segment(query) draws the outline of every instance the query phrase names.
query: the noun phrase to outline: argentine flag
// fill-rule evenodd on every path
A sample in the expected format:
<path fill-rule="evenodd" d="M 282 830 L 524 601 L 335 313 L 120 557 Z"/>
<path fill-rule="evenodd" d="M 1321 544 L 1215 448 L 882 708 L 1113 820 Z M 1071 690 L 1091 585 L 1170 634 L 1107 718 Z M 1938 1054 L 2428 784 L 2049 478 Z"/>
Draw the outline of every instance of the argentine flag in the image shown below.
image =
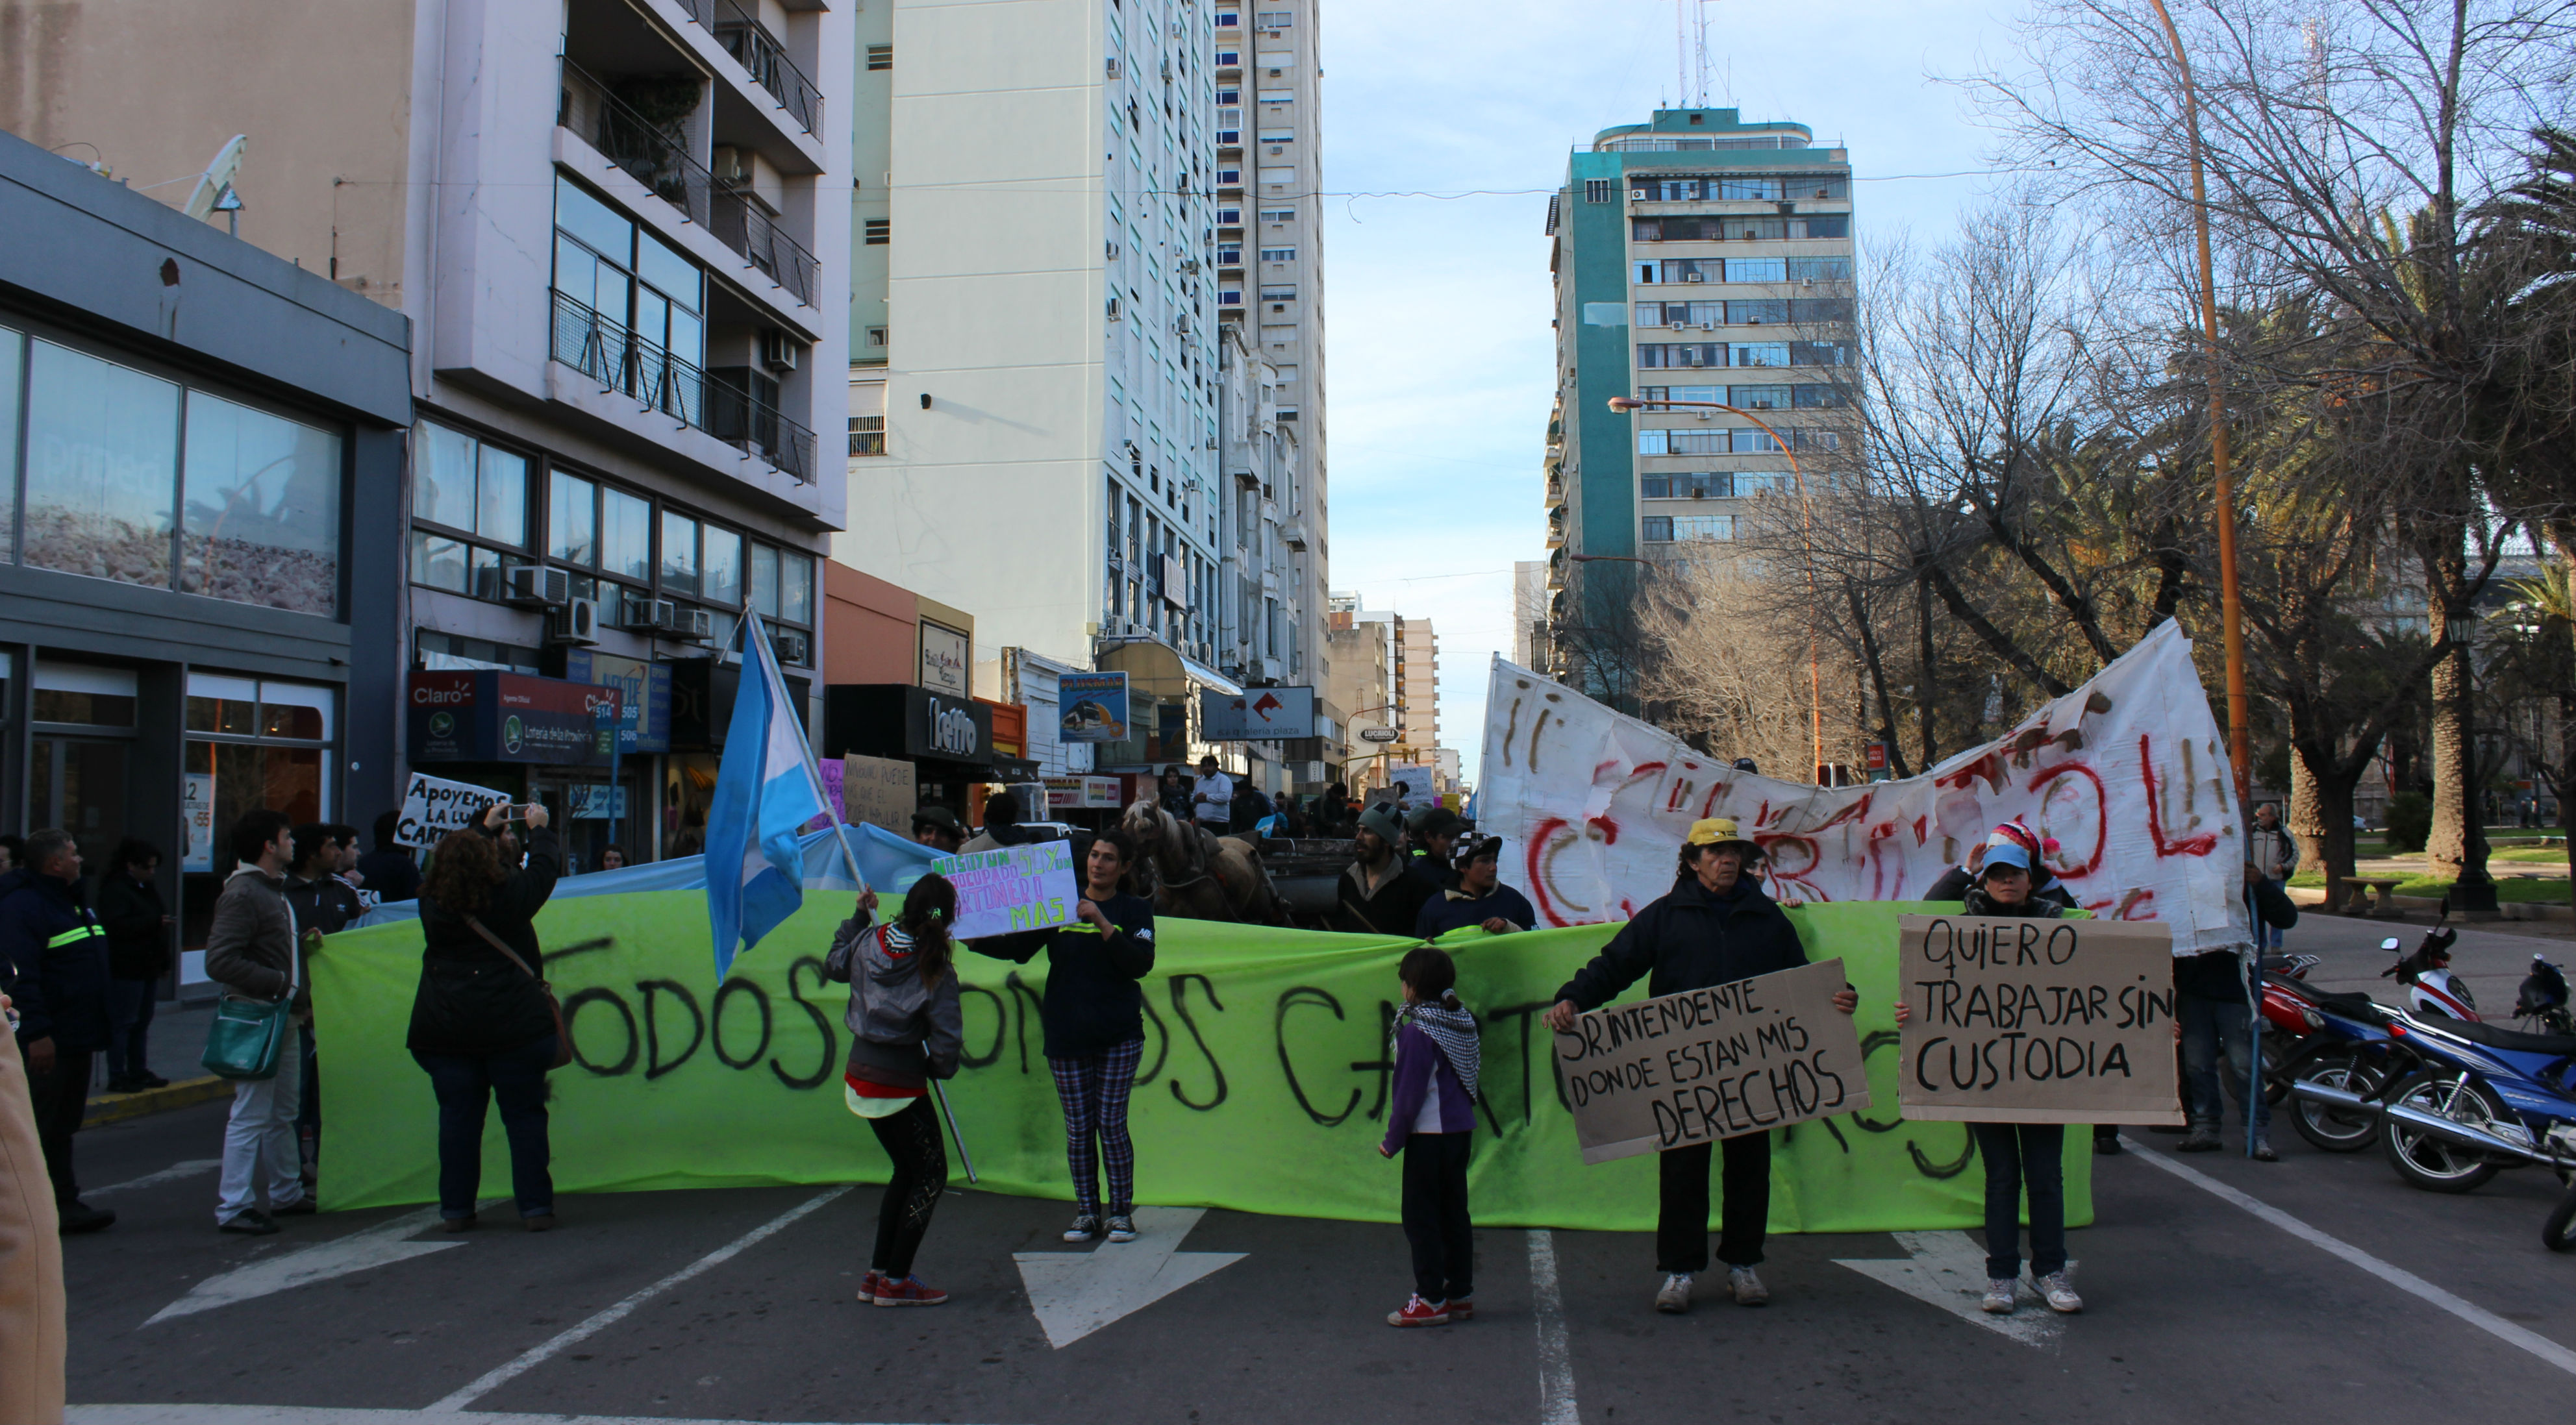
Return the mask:
<path fill-rule="evenodd" d="M 752 946 L 801 907 L 803 866 L 799 829 L 816 817 L 832 815 L 810 757 L 800 718 L 756 614 L 745 613 L 745 658 L 708 821 L 704 863 L 715 963 L 721 983 L 739 948 Z"/>

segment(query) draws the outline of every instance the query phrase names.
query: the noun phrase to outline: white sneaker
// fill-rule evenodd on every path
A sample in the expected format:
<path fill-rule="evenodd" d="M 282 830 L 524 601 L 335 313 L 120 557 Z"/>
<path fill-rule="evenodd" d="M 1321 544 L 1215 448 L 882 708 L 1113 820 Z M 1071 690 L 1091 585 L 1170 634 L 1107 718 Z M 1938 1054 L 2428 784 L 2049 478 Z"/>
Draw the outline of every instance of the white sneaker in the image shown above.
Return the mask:
<path fill-rule="evenodd" d="M 1125 1215 L 1112 1215 L 1106 1219 L 1107 1233 L 1107 1240 L 1112 1243 L 1126 1243 L 1134 1241 L 1138 1235 L 1130 1217 Z"/>
<path fill-rule="evenodd" d="M 2067 1314 L 2079 1313 L 2083 1308 L 2082 1300 L 2074 1290 L 2065 1271 L 2061 1270 L 2037 1279 L 2035 1284 L 2052 1310 Z"/>
<path fill-rule="evenodd" d="M 1989 1314 L 2008 1315 L 2015 1310 L 2017 1295 L 2017 1281 L 2012 1279 L 1991 1279 L 1982 1301 L 1982 1309 Z"/>
<path fill-rule="evenodd" d="M 1101 1234 L 1100 1222 L 1095 1216 L 1083 1214 L 1077 1216 L 1071 1226 L 1061 1235 L 1064 1241 L 1077 1243 L 1092 1241 Z"/>
<path fill-rule="evenodd" d="M 1754 1307 L 1766 1305 L 1771 1295 L 1752 1267 L 1734 1266 L 1729 1269 L 1730 1289 L 1735 1303 L 1741 1306 Z"/>
<path fill-rule="evenodd" d="M 1693 1276 L 1689 1273 L 1676 1273 L 1668 1275 L 1655 1300 L 1657 1311 L 1669 1314 L 1682 1314 L 1690 1310 Z"/>

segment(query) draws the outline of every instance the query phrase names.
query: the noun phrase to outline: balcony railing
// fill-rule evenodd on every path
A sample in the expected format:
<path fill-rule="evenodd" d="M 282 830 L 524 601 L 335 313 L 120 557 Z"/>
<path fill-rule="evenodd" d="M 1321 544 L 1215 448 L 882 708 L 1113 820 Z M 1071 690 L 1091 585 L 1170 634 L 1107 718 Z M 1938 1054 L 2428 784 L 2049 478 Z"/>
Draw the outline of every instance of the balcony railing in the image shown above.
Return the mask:
<path fill-rule="evenodd" d="M 800 484 L 814 484 L 815 438 L 813 432 L 747 393 L 707 373 L 566 294 L 554 291 L 551 356 L 610 389 L 762 458 Z"/>
<path fill-rule="evenodd" d="M 597 148 L 600 153 L 809 306 L 817 306 L 818 259 L 788 235 L 744 189 L 721 182 L 691 155 L 683 140 L 618 100 L 603 82 L 567 60 L 563 62 L 558 122 Z"/>
<path fill-rule="evenodd" d="M 754 80 L 771 93 L 806 132 L 819 136 L 822 111 L 822 93 L 787 56 L 783 43 L 751 15 L 729 0 L 679 0 L 680 6 L 750 73 Z"/>

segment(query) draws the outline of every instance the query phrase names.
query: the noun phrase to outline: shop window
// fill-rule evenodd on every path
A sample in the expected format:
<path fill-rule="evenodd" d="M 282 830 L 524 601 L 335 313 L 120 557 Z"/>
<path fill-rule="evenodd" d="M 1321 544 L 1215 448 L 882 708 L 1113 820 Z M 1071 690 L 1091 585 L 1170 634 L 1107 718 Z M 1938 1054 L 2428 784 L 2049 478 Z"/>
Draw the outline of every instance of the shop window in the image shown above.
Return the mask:
<path fill-rule="evenodd" d="M 19 332 L 0 326 L 0 563 L 14 559 L 14 539 L 7 536 L 16 526 L 17 481 L 14 464 L 19 446 L 19 406 L 14 394 L 21 388 L 24 340 Z"/>
<path fill-rule="evenodd" d="M 810 554 L 783 549 L 780 553 L 780 619 L 785 622 L 811 627 L 814 622 L 813 581 L 815 562 Z"/>
<path fill-rule="evenodd" d="M 341 441 L 337 435 L 194 390 L 187 394 L 180 585 L 182 592 L 326 616 L 336 611 L 342 468 Z"/>
<path fill-rule="evenodd" d="M 132 670 L 79 664 L 39 661 L 30 698 L 33 722 L 127 729 L 136 727 L 137 679 Z"/>
<path fill-rule="evenodd" d="M 27 565 L 144 586 L 169 587 L 178 471 L 180 390 L 176 384 L 41 340 L 32 342 L 26 384 L 24 556 Z"/>
<path fill-rule="evenodd" d="M 231 865 L 227 843 L 232 825 L 248 810 L 265 807 L 281 811 L 297 823 L 328 820 L 335 807 L 330 767 L 337 688 L 201 672 L 189 673 L 185 691 L 186 740 L 182 773 L 186 839 L 180 853 L 182 880 L 183 983 L 203 983 L 202 947 L 216 896 Z"/>

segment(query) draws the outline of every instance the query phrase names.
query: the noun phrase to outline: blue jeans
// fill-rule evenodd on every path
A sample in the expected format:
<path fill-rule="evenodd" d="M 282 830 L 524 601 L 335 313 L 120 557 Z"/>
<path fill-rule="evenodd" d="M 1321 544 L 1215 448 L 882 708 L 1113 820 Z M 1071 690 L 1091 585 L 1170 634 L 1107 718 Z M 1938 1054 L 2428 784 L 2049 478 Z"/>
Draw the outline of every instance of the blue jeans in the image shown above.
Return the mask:
<path fill-rule="evenodd" d="M 481 1150 L 488 1103 L 497 1100 L 512 1159 L 513 1194 L 522 1217 L 553 1212 L 547 1129 L 546 1076 L 556 1050 L 556 1036 L 549 1034 L 521 1048 L 489 1055 L 457 1055 L 413 1051 L 413 1057 L 431 1077 L 438 1104 L 439 1193 L 441 1217 L 456 1221 L 473 1215 L 482 1177 Z"/>
<path fill-rule="evenodd" d="M 1970 1123 L 1984 1165 L 1988 1279 L 2018 1279 L 2022 1260 L 2018 1250 L 2023 1196 L 2027 1191 L 2032 1276 L 2045 1277 L 2066 1267 L 2063 1174 L 2063 1124 Z"/>
<path fill-rule="evenodd" d="M 2224 1077 L 2226 1094 L 2243 1104 L 2249 1078 L 2249 1007 L 2241 1001 L 2215 1001 L 2181 995 L 2178 1007 L 2182 1030 L 2183 1063 L 2191 1127 L 2216 1132 L 2225 1122 L 2220 1082 Z M 2269 1106 L 2258 1094 L 2251 1109 L 2257 1130 L 2268 1128 Z"/>
<path fill-rule="evenodd" d="M 157 980 L 131 980 L 118 978 L 109 980 L 107 997 L 110 1032 L 106 1049 L 109 1075 L 112 1081 L 148 1074 L 147 1033 L 156 1009 Z"/>

